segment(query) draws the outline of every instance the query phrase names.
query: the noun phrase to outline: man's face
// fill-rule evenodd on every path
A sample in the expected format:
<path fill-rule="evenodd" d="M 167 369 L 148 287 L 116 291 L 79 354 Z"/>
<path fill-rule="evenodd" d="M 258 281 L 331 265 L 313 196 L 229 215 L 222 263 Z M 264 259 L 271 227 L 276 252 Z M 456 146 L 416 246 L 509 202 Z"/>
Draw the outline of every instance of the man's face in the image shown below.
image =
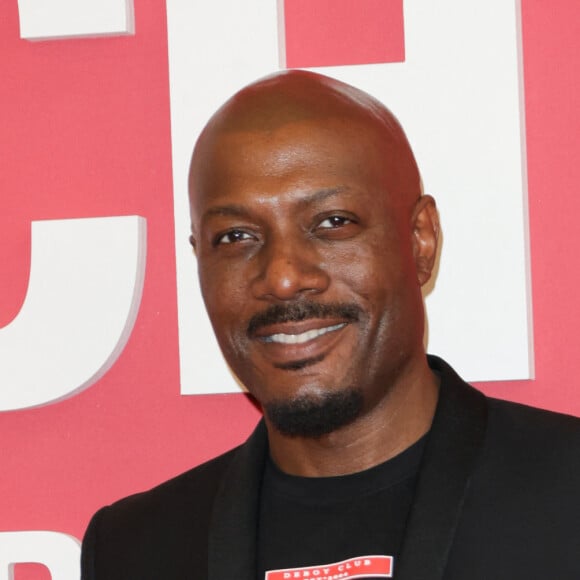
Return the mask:
<path fill-rule="evenodd" d="M 421 347 L 423 319 L 420 291 L 413 251 L 412 205 L 390 190 L 392 159 L 376 133 L 365 126 L 336 119 L 290 123 L 270 131 L 225 131 L 205 140 L 197 152 L 192 167 L 192 221 L 201 287 L 208 312 L 226 361 L 248 389 L 267 410 L 272 405 L 297 401 L 321 401 L 330 395 L 358 392 L 363 403 L 359 413 L 378 405 Z"/>

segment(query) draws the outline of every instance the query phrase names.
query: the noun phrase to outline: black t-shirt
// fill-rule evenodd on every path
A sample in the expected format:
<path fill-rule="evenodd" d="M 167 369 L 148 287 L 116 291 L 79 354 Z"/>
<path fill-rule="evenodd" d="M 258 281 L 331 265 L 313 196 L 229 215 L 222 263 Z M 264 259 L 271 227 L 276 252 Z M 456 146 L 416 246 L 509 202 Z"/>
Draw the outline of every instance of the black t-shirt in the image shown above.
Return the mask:
<path fill-rule="evenodd" d="M 356 578 L 390 577 L 400 550 L 413 497 L 425 436 L 408 449 L 386 462 L 365 471 L 345 476 L 317 478 L 307 478 L 291 476 L 282 472 L 269 459 L 264 473 L 258 534 L 258 580 L 280 580 L 293 579 L 322 580 Z"/>

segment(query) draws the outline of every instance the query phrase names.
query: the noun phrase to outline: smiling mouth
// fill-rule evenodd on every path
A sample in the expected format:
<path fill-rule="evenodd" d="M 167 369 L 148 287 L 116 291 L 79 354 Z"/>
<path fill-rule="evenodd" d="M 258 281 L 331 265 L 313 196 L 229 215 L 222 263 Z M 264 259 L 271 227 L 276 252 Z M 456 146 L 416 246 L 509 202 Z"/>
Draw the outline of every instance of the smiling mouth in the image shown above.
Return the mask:
<path fill-rule="evenodd" d="M 303 344 L 324 335 L 342 328 L 348 324 L 346 323 L 340 323 L 331 326 L 313 329 L 300 333 L 296 334 L 278 333 L 262 337 L 261 340 L 267 343 L 272 343 L 292 345 L 297 344 Z"/>

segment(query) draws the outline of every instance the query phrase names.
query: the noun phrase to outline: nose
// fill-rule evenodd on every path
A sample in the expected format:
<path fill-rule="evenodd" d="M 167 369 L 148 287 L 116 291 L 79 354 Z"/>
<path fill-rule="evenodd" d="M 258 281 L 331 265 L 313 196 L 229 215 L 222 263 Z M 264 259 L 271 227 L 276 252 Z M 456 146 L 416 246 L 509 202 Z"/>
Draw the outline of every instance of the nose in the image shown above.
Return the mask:
<path fill-rule="evenodd" d="M 281 301 L 293 300 L 304 294 L 315 294 L 324 292 L 329 287 L 330 279 L 318 251 L 306 240 L 299 241 L 295 239 L 281 239 L 277 240 L 270 240 L 260 252 L 259 261 L 259 272 L 252 284 L 252 290 L 254 297 L 262 300 Z"/>

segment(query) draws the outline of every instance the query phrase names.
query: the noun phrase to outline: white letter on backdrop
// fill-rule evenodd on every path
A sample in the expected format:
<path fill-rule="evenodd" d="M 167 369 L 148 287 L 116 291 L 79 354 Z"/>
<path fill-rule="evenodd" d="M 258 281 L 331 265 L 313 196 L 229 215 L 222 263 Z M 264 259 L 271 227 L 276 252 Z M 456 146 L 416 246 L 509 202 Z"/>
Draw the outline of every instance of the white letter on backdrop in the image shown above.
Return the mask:
<path fill-rule="evenodd" d="M 52 580 L 77 580 L 80 576 L 80 543 L 76 538 L 62 533 L 46 531 L 20 531 L 18 532 L 0 532 L 0 580 L 13 580 L 13 569 L 15 564 L 24 563 L 37 563 L 45 565 L 51 573 Z"/>
<path fill-rule="evenodd" d="M 16 318 L 0 332 L 0 411 L 28 408 L 59 400 L 93 384 L 110 368 L 122 351 L 132 330 L 140 304 L 146 263 L 146 220 L 137 216 L 38 221 L 32 222 L 32 250 L 29 286 L 23 306 Z"/>
<path fill-rule="evenodd" d="M 32 40 L 53 39 L 71 37 L 134 34 L 134 19 L 133 0 L 18 0 L 20 27 L 20 34 L 21 38 Z"/>
<path fill-rule="evenodd" d="M 445 238 L 435 289 L 427 297 L 430 351 L 446 357 L 468 381 L 523 379 L 533 377 L 533 355 L 527 233 L 527 200 L 520 53 L 520 0 L 489 0 L 485 2 L 404 0 L 405 62 L 325 67 L 316 70 L 355 85 L 384 101 L 399 117 L 411 141 L 421 169 L 426 192 L 435 194 L 443 217 Z M 199 291 L 193 255 L 187 241 L 190 223 L 187 199 L 187 175 L 193 143 L 210 114 L 240 87 L 279 68 L 279 47 L 293 31 L 284 29 L 284 1 L 244 0 L 214 0 L 210 2 L 167 0 L 177 270 L 182 394 L 240 391 L 220 355 Z"/>

